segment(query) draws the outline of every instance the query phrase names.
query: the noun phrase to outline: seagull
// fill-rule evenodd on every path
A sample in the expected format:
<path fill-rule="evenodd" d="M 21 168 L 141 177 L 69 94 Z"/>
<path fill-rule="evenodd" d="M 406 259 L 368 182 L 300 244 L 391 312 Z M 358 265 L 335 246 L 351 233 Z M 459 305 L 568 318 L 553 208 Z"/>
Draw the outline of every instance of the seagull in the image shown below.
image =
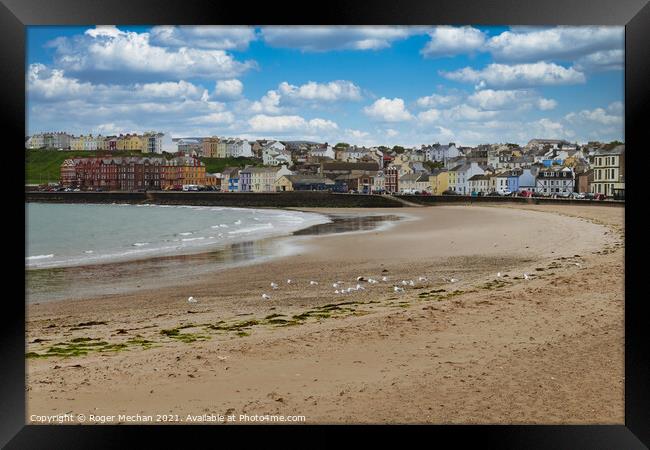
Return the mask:
<path fill-rule="evenodd" d="M 357 284 L 356 289 L 357 290 L 365 290 L 365 288 L 359 284 Z"/>
<path fill-rule="evenodd" d="M 369 278 L 368 281 L 369 284 L 373 284 L 377 283 L 377 281 L 371 278 Z"/>
<path fill-rule="evenodd" d="M 352 287 L 348 287 L 350 288 L 347 288 L 347 292 L 349 293 L 353 291 L 354 289 Z"/>
<path fill-rule="evenodd" d="M 423 276 L 421 276 L 417 279 L 420 281 L 427 281 L 427 278 Z"/>
<path fill-rule="evenodd" d="M 364 277 L 360 276 L 358 278 L 357 276 L 357 281 L 365 281 Z"/>
<path fill-rule="evenodd" d="M 400 287 L 396 286 L 394 286 L 394 292 L 399 293 L 404 292 L 404 289 Z"/>
<path fill-rule="evenodd" d="M 344 284 L 344 282 L 342 281 L 337 281 L 336 283 L 340 285 Z"/>
<path fill-rule="evenodd" d="M 409 280 L 408 284 L 411 286 L 415 286 L 415 284 L 413 280 Z"/>
<path fill-rule="evenodd" d="M 580 267 L 581 265 L 582 264 L 575 262 L 577 263 L 574 263 L 575 266 Z"/>
<path fill-rule="evenodd" d="M 526 273 L 523 274 L 524 279 L 528 280 L 529 279 L 529 275 Z"/>
<path fill-rule="evenodd" d="M 278 289 L 278 285 L 276 283 L 273 282 L 269 285 L 273 288 L 271 289 Z"/>
<path fill-rule="evenodd" d="M 334 292 L 335 294 L 339 294 L 340 293 L 339 290 L 335 290 Z"/>
<path fill-rule="evenodd" d="M 233 223 L 236 225 L 240 225 L 242 223 L 241 220 L 238 220 Z"/>
<path fill-rule="evenodd" d="M 292 282 L 292 280 L 291 279 L 287 279 L 287 284 L 291 284 Z"/>
<path fill-rule="evenodd" d="M 502 276 L 501 272 L 498 272 L 497 275 L 497 277 L 502 277 Z"/>
<path fill-rule="evenodd" d="M 332 287 L 337 288 L 339 287 L 339 284 L 337 283 L 333 283 Z"/>
<path fill-rule="evenodd" d="M 458 282 L 458 280 L 454 278 L 450 278 L 449 280 L 451 283 L 455 283 L 457 280 Z"/>
<path fill-rule="evenodd" d="M 383 275 L 382 280 L 383 282 L 387 282 L 388 281 L 388 277 L 384 276 Z"/>
<path fill-rule="evenodd" d="M 197 300 L 192 296 L 190 296 L 187 301 L 189 302 L 187 303 L 197 303 Z"/>
<path fill-rule="evenodd" d="M 410 284 L 405 280 L 402 280 L 401 283 L 402 285 L 406 285 Z"/>
<path fill-rule="evenodd" d="M 318 282 L 314 281 L 310 281 L 310 285 L 318 285 Z"/>
<path fill-rule="evenodd" d="M 270 295 L 264 293 L 264 294 L 261 295 L 262 299 L 268 300 L 271 299 Z"/>

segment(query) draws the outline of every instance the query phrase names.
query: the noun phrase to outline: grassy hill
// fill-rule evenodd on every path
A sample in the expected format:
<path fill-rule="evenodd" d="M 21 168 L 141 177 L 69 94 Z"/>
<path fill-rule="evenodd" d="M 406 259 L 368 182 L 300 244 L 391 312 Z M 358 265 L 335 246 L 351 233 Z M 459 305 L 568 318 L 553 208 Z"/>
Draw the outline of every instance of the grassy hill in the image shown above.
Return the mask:
<path fill-rule="evenodd" d="M 27 149 L 25 153 L 26 184 L 43 184 L 51 182 L 58 182 L 60 177 L 60 167 L 65 159 L 76 157 L 87 157 L 104 156 L 107 152 L 83 151 L 69 151 L 41 150 Z M 200 158 L 206 166 L 206 171 L 210 173 L 221 172 L 224 167 L 230 166 L 243 167 L 247 165 L 261 165 L 260 159 L 246 158 Z M 142 156 L 141 152 L 125 151 L 111 152 L 111 156 Z M 168 159 L 174 156 L 170 154 L 154 155 L 157 156 L 162 156 Z"/>

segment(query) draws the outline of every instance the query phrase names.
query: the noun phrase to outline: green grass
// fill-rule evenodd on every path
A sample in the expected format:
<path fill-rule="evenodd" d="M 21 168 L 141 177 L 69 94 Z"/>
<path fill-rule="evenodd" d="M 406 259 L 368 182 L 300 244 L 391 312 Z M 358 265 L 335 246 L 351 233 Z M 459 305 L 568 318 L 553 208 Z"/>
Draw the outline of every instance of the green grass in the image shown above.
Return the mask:
<path fill-rule="evenodd" d="M 262 164 L 261 160 L 254 158 L 239 157 L 237 158 L 201 158 L 201 161 L 205 164 L 207 173 L 221 173 L 225 167 L 238 167 L 242 168 L 248 165 L 255 166 L 261 166 Z"/>
<path fill-rule="evenodd" d="M 64 160 L 75 157 L 93 157 L 106 155 L 109 152 L 85 151 L 68 151 L 46 150 L 27 149 L 25 152 L 26 184 L 45 184 L 51 182 L 59 182 L 60 178 L 60 167 Z M 109 154 L 112 156 L 142 156 L 142 153 L 131 151 L 116 151 Z"/>

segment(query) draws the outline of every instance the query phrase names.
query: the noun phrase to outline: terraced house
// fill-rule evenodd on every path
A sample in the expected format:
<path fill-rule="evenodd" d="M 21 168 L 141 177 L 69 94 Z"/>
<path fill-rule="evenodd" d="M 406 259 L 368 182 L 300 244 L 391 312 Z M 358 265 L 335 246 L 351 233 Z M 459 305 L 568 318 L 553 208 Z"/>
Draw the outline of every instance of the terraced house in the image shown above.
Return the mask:
<path fill-rule="evenodd" d="M 625 188 L 625 145 L 620 145 L 608 150 L 604 149 L 597 151 L 594 156 L 593 171 L 594 169 L 593 180 L 591 187 L 591 192 L 603 194 L 607 196 L 614 196 L 620 198 L 624 198 Z"/>

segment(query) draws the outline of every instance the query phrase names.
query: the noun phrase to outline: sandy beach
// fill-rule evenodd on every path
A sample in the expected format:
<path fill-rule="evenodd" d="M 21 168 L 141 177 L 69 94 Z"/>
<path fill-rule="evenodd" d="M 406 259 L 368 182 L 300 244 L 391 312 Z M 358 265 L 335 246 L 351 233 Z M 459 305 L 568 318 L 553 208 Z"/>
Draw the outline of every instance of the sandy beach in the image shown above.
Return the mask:
<path fill-rule="evenodd" d="M 156 423 L 160 414 L 173 423 L 217 423 L 211 415 L 236 416 L 235 423 L 254 423 L 239 420 L 240 415 L 304 416 L 304 423 L 569 424 L 624 424 L 624 207 L 557 205 L 496 205 L 377 209 L 383 214 L 407 214 L 409 218 L 371 232 L 300 237 L 298 254 L 211 274 L 200 274 L 178 286 L 142 289 L 132 293 L 27 305 L 27 423 L 43 423 L 43 416 L 67 413 L 85 416 L 65 423 Z M 342 295 L 333 291 L 359 285 L 365 288 Z M 143 416 L 134 420 L 119 419 L 119 414 Z M 413 280 L 414 286 L 400 284 L 402 280 Z M 340 289 L 331 285 L 342 280 Z M 398 284 L 405 292 L 393 291 Z"/>

